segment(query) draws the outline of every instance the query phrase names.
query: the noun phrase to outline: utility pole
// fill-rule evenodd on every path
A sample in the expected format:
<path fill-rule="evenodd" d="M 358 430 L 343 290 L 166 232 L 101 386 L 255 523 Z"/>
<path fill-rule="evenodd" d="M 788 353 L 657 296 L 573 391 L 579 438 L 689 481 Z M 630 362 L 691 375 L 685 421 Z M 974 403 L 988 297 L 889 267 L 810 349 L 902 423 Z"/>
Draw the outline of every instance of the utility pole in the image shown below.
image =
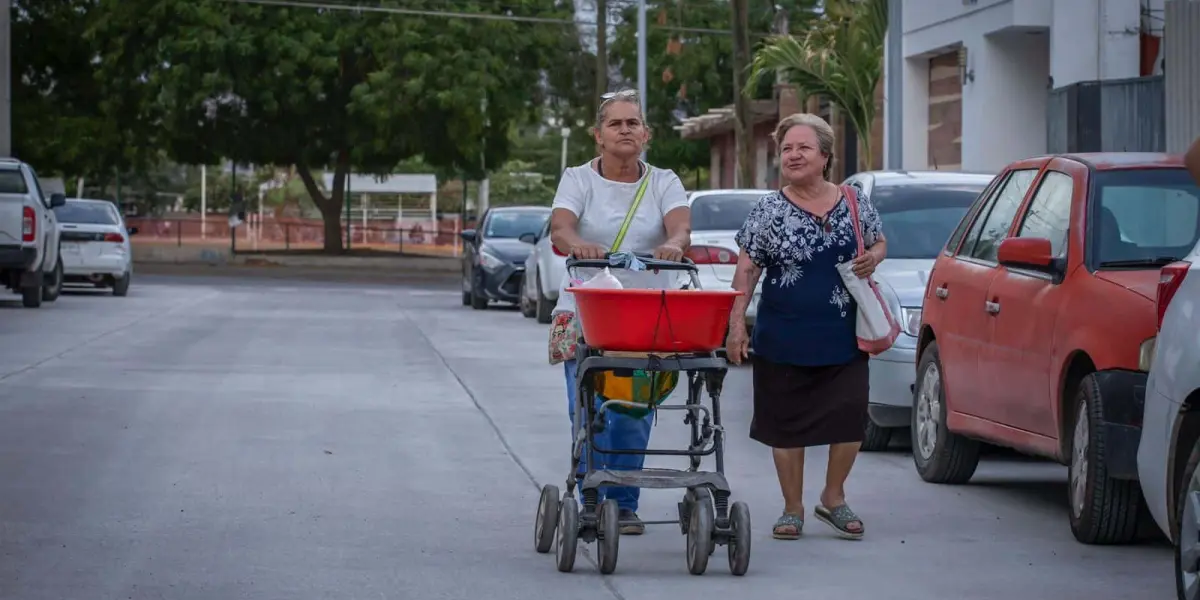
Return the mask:
<path fill-rule="evenodd" d="M 735 186 L 746 188 L 754 187 L 753 143 L 751 107 L 750 100 L 744 90 L 748 66 L 750 62 L 750 50 L 747 0 L 731 0 L 734 49 L 733 58 L 733 84 L 735 111 L 735 135 L 737 151 L 736 155 Z"/>
<path fill-rule="evenodd" d="M 647 79 L 646 72 L 647 68 L 646 45 L 647 41 L 646 6 L 646 0 L 638 0 L 637 67 L 639 104 L 642 108 L 643 118 L 648 121 L 647 110 Z M 646 151 L 643 149 L 641 160 L 646 161 Z"/>
<path fill-rule="evenodd" d="M 886 62 L 885 77 L 885 112 L 886 162 L 884 169 L 902 169 L 904 164 L 903 157 L 903 58 L 901 0 L 888 0 L 888 15 L 887 38 L 885 57 Z"/>
<path fill-rule="evenodd" d="M 607 0 L 596 0 L 596 79 L 594 97 L 594 112 L 598 111 L 602 100 L 601 96 L 607 92 L 608 83 L 607 42 Z"/>
<path fill-rule="evenodd" d="M 8 157 L 12 156 L 11 77 L 11 0 L 0 0 L 0 157 Z"/>

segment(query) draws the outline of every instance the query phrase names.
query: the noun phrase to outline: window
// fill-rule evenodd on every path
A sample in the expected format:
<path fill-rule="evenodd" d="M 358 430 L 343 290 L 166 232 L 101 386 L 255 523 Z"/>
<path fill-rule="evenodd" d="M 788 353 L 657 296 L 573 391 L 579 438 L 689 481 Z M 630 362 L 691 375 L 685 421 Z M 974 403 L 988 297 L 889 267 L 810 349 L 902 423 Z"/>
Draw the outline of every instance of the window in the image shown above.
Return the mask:
<path fill-rule="evenodd" d="M 1054 171 L 1048 171 L 1045 175 L 1034 196 L 1017 236 L 1025 238 L 1043 238 L 1050 239 L 1053 257 L 1060 258 L 1066 255 L 1073 188 L 1073 179 L 1068 175 Z"/>
<path fill-rule="evenodd" d="M 691 226 L 693 231 L 738 230 L 742 227 L 749 213 L 763 196 L 760 192 L 751 194 L 742 193 L 740 194 L 722 194 L 702 195 L 693 200 L 691 207 Z"/>
<path fill-rule="evenodd" d="M 991 262 L 996 262 L 998 247 L 1001 241 L 1006 237 L 1019 208 L 1037 173 L 1037 169 L 1024 169 L 1013 172 L 997 193 L 995 201 L 986 214 L 981 214 L 968 239 L 968 245 L 974 248 L 964 247 L 964 253 L 976 259 Z"/>
<path fill-rule="evenodd" d="M 502 211 L 492 212 L 486 222 L 484 238 L 518 238 L 525 234 L 535 234 L 541 230 L 549 216 L 549 211 Z"/>
<path fill-rule="evenodd" d="M 960 183 L 905 182 L 889 185 L 877 184 L 870 198 L 881 217 L 884 235 L 888 243 L 888 257 L 900 259 L 913 258 L 934 258 L 943 247 L 953 228 L 962 221 L 963 216 L 985 188 L 987 183 L 974 184 Z"/>
<path fill-rule="evenodd" d="M 0 194 L 18 194 L 23 195 L 28 193 L 28 188 L 23 173 L 17 169 L 0 169 Z"/>
<path fill-rule="evenodd" d="M 975 199 L 972 205 L 961 219 L 945 246 L 946 253 L 952 253 L 956 251 L 976 215 L 981 212 L 982 208 L 986 205 L 992 196 L 984 194 L 989 191 L 986 187 L 982 193 Z"/>
<path fill-rule="evenodd" d="M 29 170 L 30 179 L 33 183 L 36 197 L 46 203 L 48 200 L 43 191 L 39 180 L 35 171 L 31 167 Z"/>
<path fill-rule="evenodd" d="M 118 225 L 120 221 L 114 207 L 110 204 L 95 202 L 85 202 L 69 201 L 64 205 L 54 208 L 55 215 L 60 223 L 87 224 Z"/>
<path fill-rule="evenodd" d="M 1119 266 L 1111 263 L 1136 263 L 1128 266 L 1151 266 L 1155 263 L 1179 259 L 1190 252 L 1200 236 L 1200 189 L 1183 168 L 1171 169 L 1158 169 L 1103 171 L 1096 175 L 1096 194 L 1089 232 L 1099 266 Z"/>

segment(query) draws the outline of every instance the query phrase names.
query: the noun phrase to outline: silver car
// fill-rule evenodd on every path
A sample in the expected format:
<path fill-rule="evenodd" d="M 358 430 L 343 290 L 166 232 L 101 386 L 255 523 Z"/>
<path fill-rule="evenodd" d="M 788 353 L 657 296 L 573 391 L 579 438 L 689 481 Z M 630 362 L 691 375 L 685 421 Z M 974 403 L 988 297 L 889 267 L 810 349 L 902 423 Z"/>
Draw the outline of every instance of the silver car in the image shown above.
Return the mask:
<path fill-rule="evenodd" d="M 698 267 L 698 277 L 703 289 L 731 289 L 739 253 L 739 249 L 734 238 L 744 223 L 751 209 L 772 190 L 752 189 L 723 189 L 693 192 L 689 197 L 692 231 L 688 256 Z M 747 327 L 753 329 L 761 287 L 761 280 L 747 309 L 746 318 Z"/>
<path fill-rule="evenodd" d="M 868 193 L 881 218 L 888 247 L 887 258 L 877 268 L 875 277 L 892 313 L 899 319 L 902 331 L 892 348 L 872 358 L 870 364 L 869 417 L 862 449 L 870 452 L 886 449 L 895 430 L 909 427 L 916 371 L 916 343 L 921 320 L 922 301 L 930 269 L 954 229 L 977 197 L 992 180 L 993 175 L 950 172 L 871 171 L 853 175 L 844 183 L 858 185 Z"/>

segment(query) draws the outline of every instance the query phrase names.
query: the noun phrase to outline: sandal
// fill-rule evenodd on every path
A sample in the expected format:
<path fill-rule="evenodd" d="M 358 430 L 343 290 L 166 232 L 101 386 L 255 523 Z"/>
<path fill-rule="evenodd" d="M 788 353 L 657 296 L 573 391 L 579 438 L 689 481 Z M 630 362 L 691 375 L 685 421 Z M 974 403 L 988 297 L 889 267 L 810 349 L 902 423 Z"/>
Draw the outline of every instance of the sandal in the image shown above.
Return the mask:
<path fill-rule="evenodd" d="M 776 522 L 773 528 L 773 536 L 775 539 L 788 540 L 795 540 L 800 538 L 803 529 L 804 521 L 801 515 L 785 512 Z"/>
<path fill-rule="evenodd" d="M 831 509 L 819 504 L 814 511 L 814 516 L 834 529 L 839 537 L 850 540 L 861 540 L 865 532 L 865 525 L 862 521 L 845 503 Z M 857 521 L 860 526 L 857 531 L 849 530 L 848 525 Z"/>

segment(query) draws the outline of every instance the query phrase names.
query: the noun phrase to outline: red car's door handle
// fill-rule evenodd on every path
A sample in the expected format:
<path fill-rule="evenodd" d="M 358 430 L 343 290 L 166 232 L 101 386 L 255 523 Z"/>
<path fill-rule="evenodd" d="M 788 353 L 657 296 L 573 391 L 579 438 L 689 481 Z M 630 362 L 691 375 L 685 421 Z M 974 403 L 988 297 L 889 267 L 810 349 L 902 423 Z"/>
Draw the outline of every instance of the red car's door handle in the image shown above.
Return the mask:
<path fill-rule="evenodd" d="M 988 301 L 985 304 L 985 308 L 989 314 L 998 314 L 1000 310 L 1000 305 L 998 302 Z"/>
<path fill-rule="evenodd" d="M 943 284 L 935 289 L 935 295 L 940 299 L 946 299 L 948 296 L 948 288 Z"/>

